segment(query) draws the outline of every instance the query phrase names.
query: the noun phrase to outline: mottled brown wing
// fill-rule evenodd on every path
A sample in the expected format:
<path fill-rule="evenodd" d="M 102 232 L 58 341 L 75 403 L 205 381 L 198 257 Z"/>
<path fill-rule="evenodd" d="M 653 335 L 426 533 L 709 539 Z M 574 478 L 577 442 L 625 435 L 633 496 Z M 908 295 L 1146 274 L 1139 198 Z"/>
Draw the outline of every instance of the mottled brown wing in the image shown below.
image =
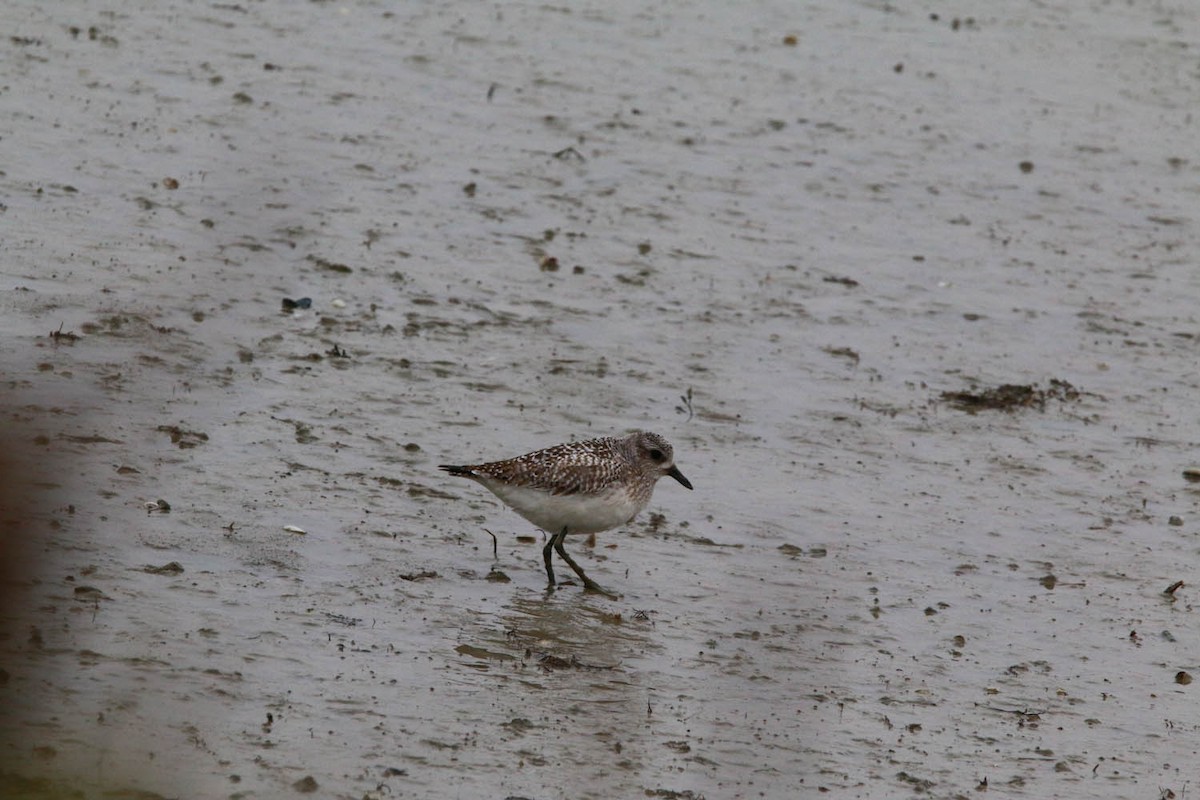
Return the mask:
<path fill-rule="evenodd" d="M 544 490 L 555 495 L 592 494 L 622 480 L 629 467 L 609 439 L 597 439 L 583 442 L 562 444 L 503 461 L 471 466 L 472 471 L 511 484 Z"/>

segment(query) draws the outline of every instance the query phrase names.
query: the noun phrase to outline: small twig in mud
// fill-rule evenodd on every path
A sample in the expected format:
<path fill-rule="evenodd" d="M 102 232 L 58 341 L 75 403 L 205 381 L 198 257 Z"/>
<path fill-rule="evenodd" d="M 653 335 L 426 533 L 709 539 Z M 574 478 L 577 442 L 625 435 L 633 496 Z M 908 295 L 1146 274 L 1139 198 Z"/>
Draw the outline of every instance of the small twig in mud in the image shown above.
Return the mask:
<path fill-rule="evenodd" d="M 694 418 L 694 411 L 692 403 L 693 391 L 689 386 L 685 395 L 679 397 L 684 405 L 675 407 L 675 411 L 681 414 L 686 413 L 689 422 Z"/>
<path fill-rule="evenodd" d="M 1176 591 L 1184 586 L 1184 582 L 1182 580 L 1178 580 L 1167 587 L 1163 593 L 1169 596 L 1173 599 Z"/>
<path fill-rule="evenodd" d="M 489 530 L 485 528 L 482 529 L 491 536 L 493 540 L 493 550 L 494 558 L 498 559 L 498 540 L 495 534 Z"/>
<path fill-rule="evenodd" d="M 582 162 L 586 160 L 582 154 L 577 151 L 574 147 L 569 146 L 551 154 L 554 158 L 562 160 L 574 159 Z"/>
<path fill-rule="evenodd" d="M 826 353 L 832 356 L 845 358 L 857 365 L 860 360 L 860 356 L 858 352 L 849 347 L 831 347 L 821 348 Z"/>
<path fill-rule="evenodd" d="M 1019 718 L 1019 723 L 1022 727 L 1026 722 L 1036 722 L 1040 720 L 1040 716 L 1044 712 L 1032 711 L 1025 709 L 1008 709 L 992 706 L 984 706 L 984 708 L 998 712 L 1008 714 L 1016 714 Z"/>

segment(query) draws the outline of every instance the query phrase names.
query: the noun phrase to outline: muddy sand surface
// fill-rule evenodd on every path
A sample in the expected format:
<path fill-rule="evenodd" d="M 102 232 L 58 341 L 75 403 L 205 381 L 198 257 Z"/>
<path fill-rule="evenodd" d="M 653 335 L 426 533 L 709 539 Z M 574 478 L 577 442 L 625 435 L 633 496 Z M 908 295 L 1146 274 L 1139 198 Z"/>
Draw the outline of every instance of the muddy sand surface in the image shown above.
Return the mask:
<path fill-rule="evenodd" d="M 724 3 L 521 4 L 330 2 L 13 3 L 2 7 L 0 326 L 4 342 L 0 794 L 6 797 L 655 798 L 901 797 L 1184 798 L 1200 790 L 1196 561 L 1200 551 L 1200 338 L 1197 227 L 1200 6 L 1189 3 Z M 477 486 L 438 472 L 435 465 L 506 457 L 549 444 L 642 428 L 666 435 L 695 492 L 666 480 L 636 522 L 569 548 L 616 600 L 569 587 L 546 594 L 539 533 Z"/>

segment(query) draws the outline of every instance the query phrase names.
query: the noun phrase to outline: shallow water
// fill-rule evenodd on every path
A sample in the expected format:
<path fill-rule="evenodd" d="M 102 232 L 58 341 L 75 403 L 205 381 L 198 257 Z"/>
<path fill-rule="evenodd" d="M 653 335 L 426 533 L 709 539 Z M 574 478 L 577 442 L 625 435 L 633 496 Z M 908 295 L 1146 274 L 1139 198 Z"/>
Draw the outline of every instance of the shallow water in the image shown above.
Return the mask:
<path fill-rule="evenodd" d="M 300 4 L 7 5 L 2 196 L 7 461 L 1 694 L 8 712 L 0 775 L 6 796 L 404 797 L 960 797 L 1182 797 L 1197 784 L 1193 581 L 1199 492 L 1182 474 L 1196 463 L 1198 363 L 1194 42 L 1200 17 L 1189 5 L 969 6 L 905 9 L 875 3 L 549 6 L 387 5 L 364 2 Z M 437 472 L 438 463 L 505 457 L 557 442 L 644 427 L 668 436 L 695 493 L 667 481 L 635 524 L 570 546 L 589 574 L 621 597 L 544 592 L 540 535 L 480 488 Z M 1066 380 L 1081 394 L 1034 408 L 967 414 L 942 401 L 941 392 Z M 312 309 L 282 313 L 282 298 L 312 297 Z"/>

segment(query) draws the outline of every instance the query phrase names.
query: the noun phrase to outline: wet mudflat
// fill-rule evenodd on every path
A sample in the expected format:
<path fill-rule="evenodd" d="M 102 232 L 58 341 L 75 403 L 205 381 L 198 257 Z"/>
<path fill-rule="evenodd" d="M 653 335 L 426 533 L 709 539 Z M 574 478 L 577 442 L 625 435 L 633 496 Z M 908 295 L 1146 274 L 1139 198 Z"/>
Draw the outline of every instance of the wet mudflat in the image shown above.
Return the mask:
<path fill-rule="evenodd" d="M 11 797 L 786 797 L 1184 797 L 1197 786 L 1195 563 L 1198 553 L 1198 368 L 1194 42 L 1200 34 L 1200 9 L 1134 6 L 901 8 L 877 4 L 511 6 L 264 3 L 5 6 L 3 225 L 4 542 L 0 788 Z M 481 489 L 436 472 L 437 463 L 488 459 L 639 426 L 667 436 L 695 493 L 665 481 L 635 524 L 568 546 L 589 574 L 621 597 L 544 591 L 540 535 Z"/>

